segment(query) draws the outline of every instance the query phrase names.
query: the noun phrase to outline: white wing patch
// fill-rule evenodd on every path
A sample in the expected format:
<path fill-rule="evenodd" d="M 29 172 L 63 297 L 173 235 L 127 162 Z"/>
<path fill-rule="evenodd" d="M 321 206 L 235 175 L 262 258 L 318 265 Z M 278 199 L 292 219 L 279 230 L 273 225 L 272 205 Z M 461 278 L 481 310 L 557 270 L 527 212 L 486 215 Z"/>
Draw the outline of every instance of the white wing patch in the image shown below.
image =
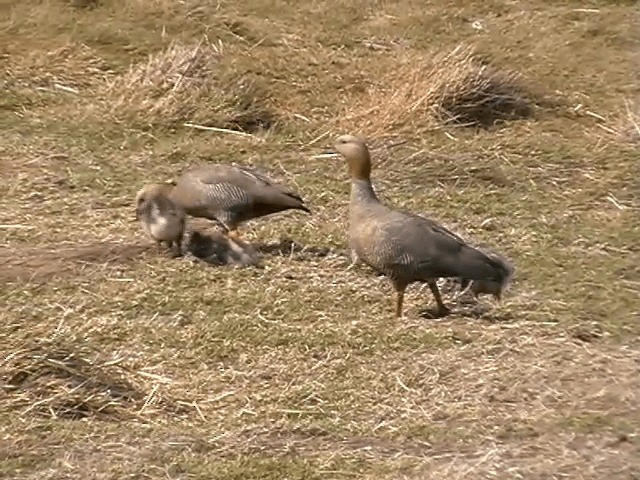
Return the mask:
<path fill-rule="evenodd" d="M 405 252 L 398 256 L 397 261 L 398 264 L 401 265 L 411 266 L 415 264 L 415 258 L 407 253 Z"/>

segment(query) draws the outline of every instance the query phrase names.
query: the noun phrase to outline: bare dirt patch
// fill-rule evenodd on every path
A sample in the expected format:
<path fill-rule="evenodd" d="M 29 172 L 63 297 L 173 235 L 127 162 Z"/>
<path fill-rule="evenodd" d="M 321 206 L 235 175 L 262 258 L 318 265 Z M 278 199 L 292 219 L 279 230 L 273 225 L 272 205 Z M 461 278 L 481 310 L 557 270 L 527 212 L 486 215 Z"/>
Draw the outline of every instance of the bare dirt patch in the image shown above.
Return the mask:
<path fill-rule="evenodd" d="M 52 248 L 43 247 L 14 249 L 4 249 L 0 251 L 0 263 L 4 264 L 0 272 L 0 279 L 5 282 L 18 281 L 40 282 L 52 277 L 70 276 L 86 265 L 112 265 L 129 263 L 142 254 L 150 249 L 150 245 L 127 245 L 112 243 L 95 243 L 97 244 Z"/>

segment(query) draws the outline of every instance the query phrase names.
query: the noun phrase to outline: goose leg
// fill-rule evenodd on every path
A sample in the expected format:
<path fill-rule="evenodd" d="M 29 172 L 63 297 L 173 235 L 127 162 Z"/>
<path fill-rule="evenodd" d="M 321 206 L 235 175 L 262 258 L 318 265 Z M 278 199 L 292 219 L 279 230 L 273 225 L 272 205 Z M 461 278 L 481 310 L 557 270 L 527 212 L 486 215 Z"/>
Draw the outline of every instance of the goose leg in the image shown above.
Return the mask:
<path fill-rule="evenodd" d="M 441 297 L 437 284 L 435 280 L 429 280 L 427 283 L 435 298 L 437 304 L 438 310 L 438 314 L 443 316 L 451 312 L 444 304 Z"/>
<path fill-rule="evenodd" d="M 171 253 L 173 258 L 177 258 L 182 256 L 182 251 L 181 247 L 182 243 L 182 237 L 181 235 L 178 239 L 171 243 Z"/>
<path fill-rule="evenodd" d="M 230 230 L 230 229 L 226 224 L 225 222 L 216 217 L 210 217 L 209 219 L 212 221 L 227 235 Z"/>
<path fill-rule="evenodd" d="M 238 233 L 237 223 L 231 219 L 226 217 L 222 219 L 216 217 L 216 220 L 223 229 L 225 235 L 230 239 L 237 242 L 241 240 L 239 232 Z"/>
<path fill-rule="evenodd" d="M 396 309 L 395 314 L 396 318 L 400 318 L 404 315 L 402 315 L 404 295 L 406 287 L 406 285 L 402 284 L 394 283 L 394 288 L 397 294 L 396 303 Z"/>
<path fill-rule="evenodd" d="M 350 254 L 350 258 L 351 262 L 347 267 L 345 271 L 349 271 L 353 269 L 359 262 L 360 260 L 355 250 L 356 249 L 351 249 Z"/>
<path fill-rule="evenodd" d="M 473 282 L 472 280 L 464 279 L 460 279 L 460 291 L 457 295 L 456 297 L 461 297 L 473 287 Z"/>

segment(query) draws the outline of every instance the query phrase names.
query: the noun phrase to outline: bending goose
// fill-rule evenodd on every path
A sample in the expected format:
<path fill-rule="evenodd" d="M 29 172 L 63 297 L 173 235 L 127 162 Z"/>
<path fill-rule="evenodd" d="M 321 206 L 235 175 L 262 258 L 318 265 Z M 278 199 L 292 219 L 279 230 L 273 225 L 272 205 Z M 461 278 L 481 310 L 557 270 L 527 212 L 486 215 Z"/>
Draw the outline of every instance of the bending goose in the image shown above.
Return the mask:
<path fill-rule="evenodd" d="M 426 282 L 435 297 L 439 316 L 450 312 L 442 300 L 436 281 L 440 277 L 458 277 L 464 281 L 475 280 L 495 286 L 499 297 L 508 285 L 514 271 L 510 263 L 498 255 L 488 255 L 470 246 L 460 237 L 434 221 L 409 212 L 391 209 L 380 202 L 372 187 L 370 154 L 364 141 L 352 135 L 342 135 L 336 141 L 334 147 L 346 160 L 351 181 L 351 195 L 349 211 L 349 237 L 352 250 L 361 261 L 390 278 L 397 295 L 395 312 L 397 318 L 402 316 L 404 293 L 407 286 L 414 282 Z"/>
<path fill-rule="evenodd" d="M 251 219 L 293 209 L 310 213 L 301 197 L 289 189 L 276 183 L 267 177 L 250 169 L 226 165 L 207 165 L 190 169 L 176 181 L 172 182 L 171 199 L 189 215 L 216 221 L 222 224 L 230 237 L 238 239 L 237 229 L 240 224 Z"/>

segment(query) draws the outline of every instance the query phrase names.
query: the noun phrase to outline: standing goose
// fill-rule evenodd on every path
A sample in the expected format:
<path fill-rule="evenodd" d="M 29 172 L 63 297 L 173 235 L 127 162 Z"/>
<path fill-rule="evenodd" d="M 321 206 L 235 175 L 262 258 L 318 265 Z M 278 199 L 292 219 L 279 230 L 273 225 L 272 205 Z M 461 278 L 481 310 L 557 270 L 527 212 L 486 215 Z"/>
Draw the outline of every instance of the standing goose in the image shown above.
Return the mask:
<path fill-rule="evenodd" d="M 138 191 L 135 201 L 136 217 L 145 233 L 157 242 L 159 247 L 164 241 L 172 251 L 174 256 L 181 256 L 181 245 L 185 228 L 185 212 L 170 199 L 171 186 L 166 184 L 148 184 Z"/>
<path fill-rule="evenodd" d="M 225 165 L 206 165 L 189 170 L 172 183 L 171 199 L 189 215 L 216 221 L 222 224 L 230 237 L 238 239 L 237 227 L 242 223 L 251 219 L 293 209 L 311 213 L 300 196 L 283 186 L 277 184 L 265 176 L 249 169 Z"/>
<path fill-rule="evenodd" d="M 351 182 L 351 195 L 349 213 L 349 234 L 351 247 L 357 258 L 390 278 L 397 295 L 396 308 L 396 317 L 402 317 L 404 293 L 407 286 L 414 282 L 426 282 L 435 297 L 439 316 L 450 312 L 442 300 L 436 281 L 440 277 L 457 277 L 466 282 L 475 280 L 497 286 L 498 296 L 507 287 L 514 270 L 510 263 L 498 255 L 487 255 L 465 243 L 463 239 L 434 221 L 405 211 L 394 210 L 382 204 L 373 190 L 370 177 L 371 163 L 368 148 L 362 140 L 352 135 L 342 135 L 336 141 L 334 147 L 347 161 Z"/>

